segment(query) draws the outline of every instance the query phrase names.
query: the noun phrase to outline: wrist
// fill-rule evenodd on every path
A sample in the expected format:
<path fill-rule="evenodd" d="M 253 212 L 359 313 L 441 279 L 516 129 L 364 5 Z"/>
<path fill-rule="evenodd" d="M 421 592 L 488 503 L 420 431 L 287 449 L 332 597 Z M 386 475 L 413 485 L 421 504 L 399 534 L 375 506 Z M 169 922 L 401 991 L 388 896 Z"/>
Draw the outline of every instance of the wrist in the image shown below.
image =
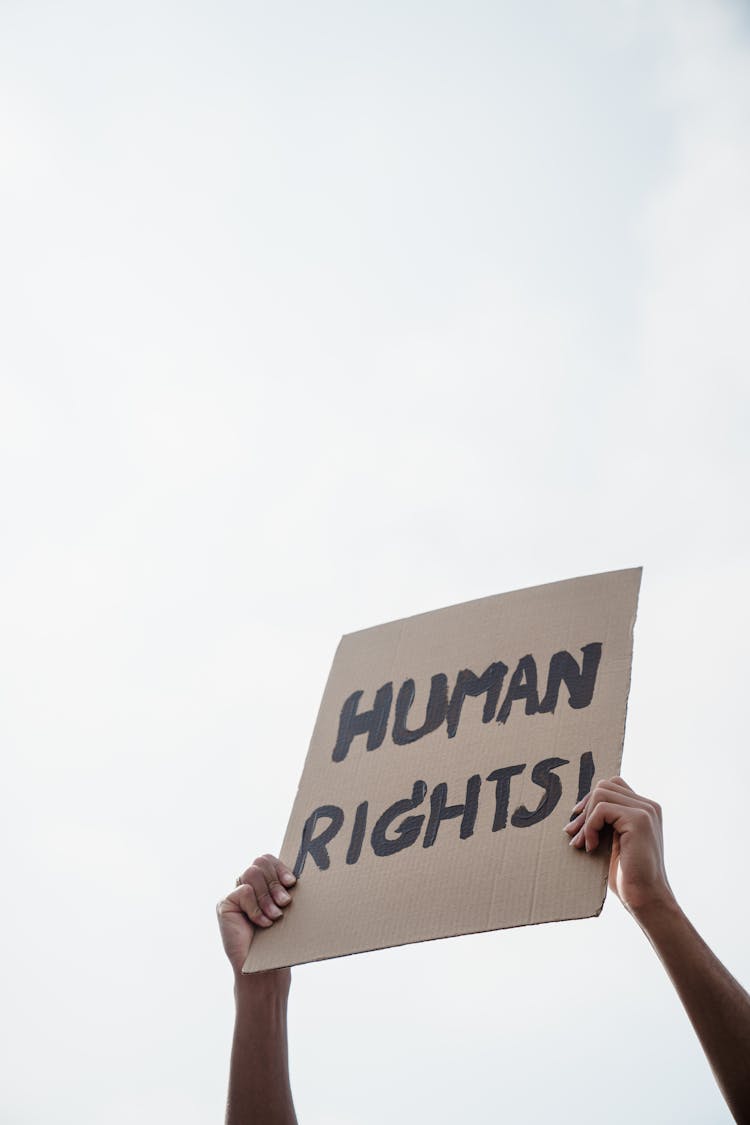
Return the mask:
<path fill-rule="evenodd" d="M 670 930 L 685 917 L 683 912 L 670 888 L 666 887 L 664 891 L 636 907 L 629 908 L 630 912 L 646 935 L 653 940 L 666 931 Z"/>
<path fill-rule="evenodd" d="M 237 1007 L 249 1005 L 255 1007 L 262 1006 L 267 1007 L 286 1006 L 291 980 L 291 971 L 288 968 L 247 974 L 235 970 L 234 994 Z"/>

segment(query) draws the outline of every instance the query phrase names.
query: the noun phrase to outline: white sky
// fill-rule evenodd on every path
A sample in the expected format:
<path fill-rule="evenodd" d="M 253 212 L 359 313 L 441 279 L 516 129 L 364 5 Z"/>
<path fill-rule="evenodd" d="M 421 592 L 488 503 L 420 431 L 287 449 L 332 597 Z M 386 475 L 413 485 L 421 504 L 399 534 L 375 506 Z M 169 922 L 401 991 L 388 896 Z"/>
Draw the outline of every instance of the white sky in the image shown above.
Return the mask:
<path fill-rule="evenodd" d="M 6 1072 L 0 1117 L 12 1125 L 220 1121 L 232 1020 L 231 982 L 215 930 L 214 904 L 247 861 L 279 846 L 332 655 L 340 633 L 470 598 L 584 573 L 644 564 L 623 773 L 664 805 L 671 881 L 692 918 L 740 980 L 750 981 L 745 855 L 748 405 L 750 225 L 750 38 L 746 6 L 723 2 L 396 2 L 4 3 L 0 7 L 0 185 L 2 193 L 1 589 L 4 897 L 2 1051 Z M 578 1122 L 585 1111 L 617 1123 L 729 1120 L 690 1028 L 648 945 L 614 899 L 599 919 L 474 936 L 296 969 L 290 1011 L 294 1095 L 304 1125 L 373 1125 L 385 1119 Z"/>

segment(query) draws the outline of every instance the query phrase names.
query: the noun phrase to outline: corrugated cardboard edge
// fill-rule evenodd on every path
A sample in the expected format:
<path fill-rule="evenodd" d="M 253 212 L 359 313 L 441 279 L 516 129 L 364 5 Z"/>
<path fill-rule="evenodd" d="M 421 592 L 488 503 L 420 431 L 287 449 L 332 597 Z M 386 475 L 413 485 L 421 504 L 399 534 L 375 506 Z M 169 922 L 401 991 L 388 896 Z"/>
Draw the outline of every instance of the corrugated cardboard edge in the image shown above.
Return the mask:
<path fill-rule="evenodd" d="M 638 612 L 643 573 L 643 566 L 631 568 L 626 568 L 638 573 L 638 579 L 636 591 L 635 603 L 629 629 L 630 645 L 630 661 L 627 672 L 627 688 L 625 696 L 625 710 L 619 756 L 619 770 L 621 775 L 629 703 L 632 678 L 632 668 L 634 645 L 634 632 Z M 608 887 L 609 868 L 607 864 L 607 868 L 603 871 L 601 903 L 597 911 L 592 915 L 585 915 L 582 917 L 593 917 L 597 918 L 601 915 L 607 895 Z M 606 856 L 611 856 L 612 841 L 611 832 L 608 832 L 608 838 Z"/>
<path fill-rule="evenodd" d="M 354 957 L 380 952 L 411 945 L 419 945 L 435 941 L 456 940 L 456 938 L 469 938 L 476 935 L 488 933 L 498 933 L 506 930 L 521 929 L 571 921 L 580 921 L 601 916 L 606 893 L 606 877 L 605 879 L 602 903 L 594 914 L 589 913 L 572 915 L 561 919 L 519 923 L 500 927 L 494 926 L 483 929 L 477 929 L 467 933 L 463 932 L 453 935 L 444 935 L 425 937 L 418 940 L 395 941 L 387 946 L 378 946 L 371 949 L 356 950 L 349 953 L 315 957 L 297 961 L 287 965 L 280 965 L 276 968 L 291 968 L 303 965 Z M 243 964 L 242 975 L 251 975 L 256 972 L 275 971 L 266 969 L 248 969 Z M 283 917 L 273 925 L 283 925 Z M 285 909 L 291 911 L 293 904 Z"/>

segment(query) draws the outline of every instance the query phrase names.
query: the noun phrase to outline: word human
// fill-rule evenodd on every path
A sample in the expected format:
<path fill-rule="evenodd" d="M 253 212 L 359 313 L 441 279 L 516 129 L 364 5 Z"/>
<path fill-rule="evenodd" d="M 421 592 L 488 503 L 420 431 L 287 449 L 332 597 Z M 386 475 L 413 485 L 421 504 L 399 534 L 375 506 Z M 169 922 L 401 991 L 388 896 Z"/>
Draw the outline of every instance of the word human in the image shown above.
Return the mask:
<path fill-rule="evenodd" d="M 376 815 L 369 833 L 369 843 L 374 855 L 385 857 L 413 846 L 422 834 L 422 848 L 434 846 L 442 821 L 460 818 L 459 837 L 462 841 L 474 835 L 483 780 L 478 773 L 467 779 L 464 798 L 461 803 L 449 804 L 447 783 L 441 782 L 434 786 L 426 803 L 428 787 L 424 780 L 414 781 L 410 795 L 395 802 Z M 341 843 L 348 838 L 345 861 L 348 866 L 356 864 L 362 852 L 370 820 L 369 801 L 361 801 L 349 819 L 340 805 L 328 804 L 319 806 L 306 819 L 294 869 L 295 876 L 300 876 L 308 854 L 320 870 L 327 870 L 330 866 L 329 846 L 347 824 L 347 832 L 341 837 Z M 557 806 L 562 794 L 562 782 L 556 771 L 570 764 L 566 759 L 551 757 L 536 763 L 531 772 L 532 783 L 541 789 L 539 803 L 532 810 L 521 804 L 510 814 L 511 783 L 514 778 L 526 771 L 525 763 L 495 768 L 484 780 L 494 784 L 493 832 L 501 831 L 509 825 L 519 828 L 530 827 L 547 818 Z M 580 756 L 578 772 L 578 801 L 590 791 L 595 770 L 592 753 L 587 751 Z"/>
<path fill-rule="evenodd" d="M 458 671 L 452 693 L 446 674 L 440 673 L 432 676 L 424 722 L 415 727 L 407 726 L 416 690 L 415 680 L 409 678 L 403 682 L 396 697 L 391 739 L 395 745 L 405 745 L 416 741 L 433 732 L 446 722 L 448 739 L 456 735 L 466 697 L 484 697 L 482 721 L 505 724 L 515 702 L 523 700 L 525 715 L 553 713 L 557 704 L 561 685 L 566 684 L 569 707 L 578 709 L 588 707 L 593 696 L 602 648 L 600 641 L 582 646 L 583 658 L 581 664 L 566 650 L 556 652 L 550 660 L 544 695 L 539 699 L 537 664 L 532 654 L 522 656 L 511 676 L 502 704 L 500 698 L 509 667 L 501 661 L 493 662 L 479 675 L 468 669 Z M 354 691 L 344 702 L 340 714 L 337 738 L 332 754 L 333 762 L 341 762 L 346 758 L 353 740 L 360 735 L 366 735 L 366 751 L 374 751 L 383 744 L 388 728 L 393 698 L 393 682 L 388 682 L 376 690 L 372 709 L 360 711 L 363 690 Z"/>

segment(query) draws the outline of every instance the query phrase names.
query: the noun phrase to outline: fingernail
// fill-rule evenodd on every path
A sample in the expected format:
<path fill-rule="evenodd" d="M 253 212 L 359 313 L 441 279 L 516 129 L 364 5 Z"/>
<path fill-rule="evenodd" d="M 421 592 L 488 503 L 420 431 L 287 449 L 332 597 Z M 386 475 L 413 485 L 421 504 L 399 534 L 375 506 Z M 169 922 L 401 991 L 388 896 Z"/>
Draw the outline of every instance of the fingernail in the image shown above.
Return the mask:
<path fill-rule="evenodd" d="M 292 873 L 288 872 L 281 875 L 281 881 L 287 886 L 293 886 L 296 882 L 296 877 Z"/>
<path fill-rule="evenodd" d="M 271 918 L 276 919 L 282 917 L 282 911 L 274 904 L 272 903 L 268 905 L 266 912 Z"/>
<path fill-rule="evenodd" d="M 285 890 L 280 890 L 277 897 L 279 901 L 282 905 L 286 905 L 291 901 L 291 897 Z"/>

